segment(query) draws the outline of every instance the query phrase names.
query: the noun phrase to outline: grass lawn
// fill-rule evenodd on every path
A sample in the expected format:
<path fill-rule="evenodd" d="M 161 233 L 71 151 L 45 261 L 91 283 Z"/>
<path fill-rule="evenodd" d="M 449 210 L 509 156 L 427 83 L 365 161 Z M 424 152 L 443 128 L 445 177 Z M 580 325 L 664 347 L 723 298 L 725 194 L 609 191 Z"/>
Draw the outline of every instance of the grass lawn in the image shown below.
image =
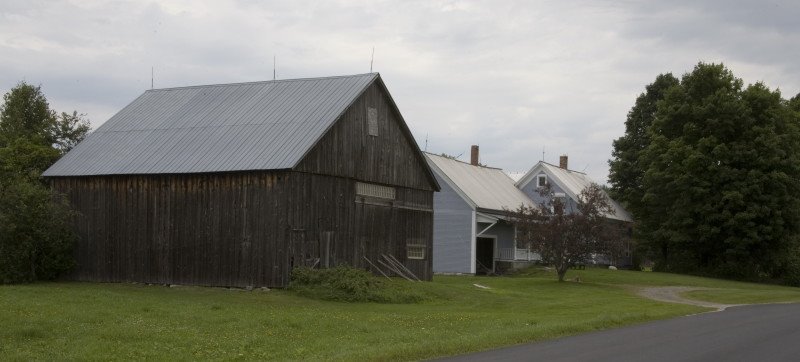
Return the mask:
<path fill-rule="evenodd" d="M 637 297 L 629 286 L 680 285 L 720 288 L 713 290 L 691 292 L 689 296 L 724 303 L 800 301 L 800 289 L 742 283 L 658 273 L 591 269 L 568 272 L 568 279 L 580 275 L 582 282 L 557 283 L 553 275 L 539 272 L 517 277 L 475 277 L 437 276 L 433 282 L 414 284 L 429 298 L 418 304 L 338 303 L 303 298 L 289 291 L 279 290 L 244 292 L 216 288 L 147 286 L 130 284 L 50 283 L 0 287 L 0 355 L 3 359 L 46 360 L 83 359 L 106 360 L 129 359 L 235 359 L 414 360 L 486 349 L 705 311 L 700 307 L 656 302 Z M 491 289 L 476 288 L 474 282 Z"/>

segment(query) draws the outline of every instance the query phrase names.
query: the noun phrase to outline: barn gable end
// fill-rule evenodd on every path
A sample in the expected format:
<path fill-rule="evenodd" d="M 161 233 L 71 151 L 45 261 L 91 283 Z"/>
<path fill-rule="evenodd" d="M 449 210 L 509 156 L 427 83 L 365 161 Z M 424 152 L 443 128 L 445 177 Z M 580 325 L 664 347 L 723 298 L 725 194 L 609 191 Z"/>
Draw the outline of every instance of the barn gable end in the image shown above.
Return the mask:
<path fill-rule="evenodd" d="M 382 184 L 395 185 L 426 190 L 439 190 L 438 185 L 414 139 L 408 130 L 403 119 L 379 77 L 352 103 L 337 121 L 305 156 L 294 169 L 299 171 L 355 178 L 360 180 Z"/>

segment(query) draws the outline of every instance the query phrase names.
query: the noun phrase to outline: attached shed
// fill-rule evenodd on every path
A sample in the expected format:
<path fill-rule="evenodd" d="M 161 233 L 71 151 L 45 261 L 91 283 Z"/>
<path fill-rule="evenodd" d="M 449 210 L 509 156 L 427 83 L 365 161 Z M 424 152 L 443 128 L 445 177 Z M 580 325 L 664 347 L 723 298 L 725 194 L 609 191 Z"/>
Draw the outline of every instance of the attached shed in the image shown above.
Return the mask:
<path fill-rule="evenodd" d="M 217 286 L 287 286 L 292 268 L 301 265 L 326 267 L 341 264 L 369 268 L 364 256 L 373 260 L 390 253 L 422 279 L 429 280 L 432 275 L 433 193 L 440 187 L 378 73 L 360 75 L 148 90 L 120 111 L 44 173 L 55 190 L 65 193 L 79 216 L 74 220 L 80 239 L 74 254 L 79 265 L 72 276 L 75 280 L 109 282 L 136 282 Z"/>
<path fill-rule="evenodd" d="M 426 153 L 425 155 L 442 189 L 434 195 L 434 259 L 433 270 L 437 273 L 456 273 L 475 274 L 494 270 L 498 261 L 514 261 L 516 252 L 515 227 L 509 220 L 508 210 L 517 210 L 520 205 L 533 206 L 531 200 L 520 190 L 515 187 L 514 181 L 500 169 L 478 165 L 477 158 L 477 146 L 473 146 L 473 161 L 468 163 L 442 156 Z"/>

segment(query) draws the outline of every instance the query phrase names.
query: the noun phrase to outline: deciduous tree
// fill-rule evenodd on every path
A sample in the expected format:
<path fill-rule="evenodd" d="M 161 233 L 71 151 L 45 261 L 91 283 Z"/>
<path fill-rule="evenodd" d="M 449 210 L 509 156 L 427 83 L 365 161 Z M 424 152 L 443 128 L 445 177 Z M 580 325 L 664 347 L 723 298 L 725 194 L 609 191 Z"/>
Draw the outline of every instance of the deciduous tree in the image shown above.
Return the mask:
<path fill-rule="evenodd" d="M 642 183 L 645 165 L 641 163 L 641 154 L 651 141 L 649 130 L 655 118 L 658 102 L 662 100 L 667 90 L 679 84 L 679 80 L 670 73 L 658 75 L 653 83 L 646 86 L 645 92 L 638 96 L 633 107 L 629 112 L 625 124 L 625 134 L 613 142 L 612 158 L 609 162 L 609 181 L 612 186 L 609 191 L 614 199 L 624 204 L 627 210 L 635 215 L 639 211 L 643 194 Z"/>
<path fill-rule="evenodd" d="M 70 253 L 76 236 L 68 225 L 72 214 L 65 200 L 59 195 L 53 193 L 41 180 L 41 173 L 84 137 L 89 129 L 89 122 L 76 112 L 58 115 L 50 109 L 47 101 L 40 88 L 22 82 L 2 97 L 4 102 L 0 107 L 0 283 L 26 282 L 41 279 L 52 279 L 70 268 L 74 262 Z"/>
<path fill-rule="evenodd" d="M 63 112 L 59 114 L 49 108 L 49 104 L 40 87 L 21 82 L 2 97 L 4 102 L 0 108 L 0 147 L 5 146 L 17 139 L 24 139 L 36 144 L 57 149 L 62 154 L 66 153 L 86 136 L 90 129 L 90 124 L 83 114 Z"/>
<path fill-rule="evenodd" d="M 517 242 L 522 245 L 526 245 L 540 254 L 543 262 L 553 265 L 558 275 L 559 282 L 563 280 L 569 268 L 579 263 L 583 263 L 594 254 L 611 254 L 620 250 L 622 243 L 622 236 L 618 229 L 606 217 L 615 214 L 608 197 L 598 185 L 594 184 L 580 192 L 576 203 L 566 203 L 564 197 L 557 196 L 550 187 L 544 187 L 539 191 L 544 201 L 533 207 L 522 206 L 510 213 L 517 229 Z"/>
<path fill-rule="evenodd" d="M 691 73 L 684 75 L 679 84 L 668 89 L 658 104 L 656 114 L 648 132 L 650 140 L 637 161 L 644 171 L 640 186 L 643 191 L 640 206 L 634 212 L 642 238 L 639 243 L 656 262 L 656 267 L 664 270 L 707 273 L 734 278 L 786 278 L 786 260 L 795 252 L 800 222 L 800 136 L 796 112 L 791 111 L 779 93 L 759 83 L 744 87 L 742 81 L 723 65 L 699 63 Z"/>
<path fill-rule="evenodd" d="M 50 133 L 52 137 L 53 147 L 58 150 L 62 155 L 68 152 L 86 137 L 90 129 L 90 122 L 86 119 L 84 114 L 80 114 L 74 110 L 71 114 L 63 112 L 58 116 L 54 123 Z"/>

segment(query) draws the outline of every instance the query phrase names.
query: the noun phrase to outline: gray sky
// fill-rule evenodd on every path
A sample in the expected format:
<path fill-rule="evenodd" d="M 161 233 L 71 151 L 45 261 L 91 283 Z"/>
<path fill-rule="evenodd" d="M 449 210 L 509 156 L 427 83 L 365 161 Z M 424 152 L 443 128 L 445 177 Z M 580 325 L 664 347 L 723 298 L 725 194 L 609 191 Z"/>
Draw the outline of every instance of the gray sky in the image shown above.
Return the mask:
<path fill-rule="evenodd" d="M 481 162 L 510 171 L 525 171 L 542 158 L 543 147 L 546 161 L 556 163 L 560 154 L 569 154 L 571 169 L 584 170 L 598 182 L 606 182 L 612 140 L 623 134 L 625 118 L 637 95 L 660 73 L 684 74 L 699 61 L 724 63 L 747 84 L 760 81 L 790 97 L 800 92 L 800 1 L 456 1 L 195 1 L 66 1 L 4 0 L 0 5 L 0 92 L 5 93 L 21 80 L 40 85 L 55 110 L 85 112 L 95 128 L 151 86 L 151 67 L 155 68 L 155 88 L 273 79 L 273 56 L 277 56 L 277 77 L 281 79 L 367 73 L 374 45 L 374 70 L 380 72 L 420 146 L 431 152 L 469 156 L 469 145 L 481 144 Z"/>

